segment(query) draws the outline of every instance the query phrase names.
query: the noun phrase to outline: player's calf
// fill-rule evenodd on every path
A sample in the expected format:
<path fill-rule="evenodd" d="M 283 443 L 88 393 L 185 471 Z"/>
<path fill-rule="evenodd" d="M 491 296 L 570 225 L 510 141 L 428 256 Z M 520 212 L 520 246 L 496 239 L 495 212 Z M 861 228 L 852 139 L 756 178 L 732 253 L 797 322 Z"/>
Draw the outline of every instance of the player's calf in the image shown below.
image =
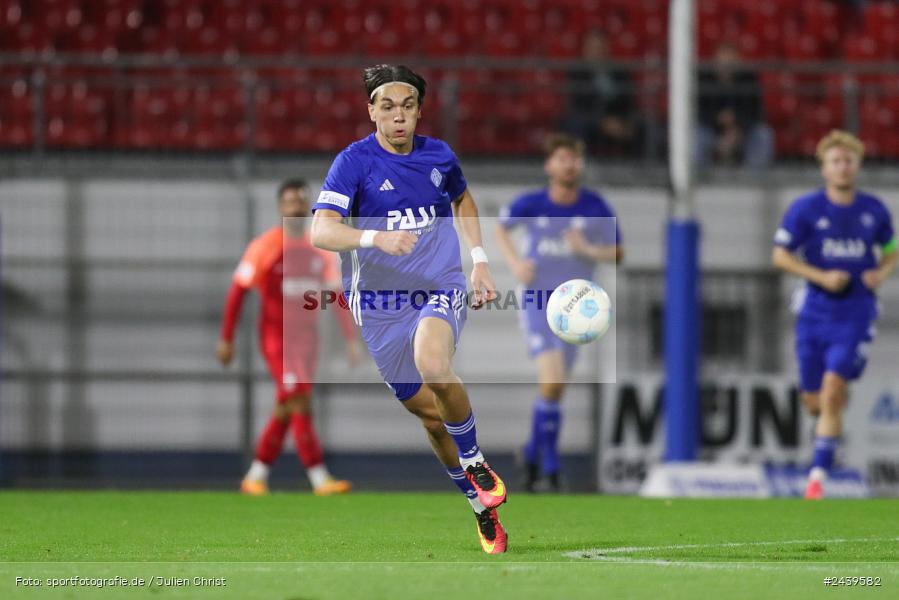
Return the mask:
<path fill-rule="evenodd" d="M 825 376 L 820 395 L 820 415 L 817 425 L 816 432 L 818 436 L 839 437 L 842 432 L 842 414 L 848 401 L 848 386 L 846 380 L 836 374 L 828 372 Z"/>
<path fill-rule="evenodd" d="M 816 417 L 820 415 L 820 397 L 818 392 L 803 392 L 801 395 L 801 400 L 803 405 L 811 416 Z"/>
<path fill-rule="evenodd" d="M 847 402 L 848 388 L 847 382 L 843 378 L 836 374 L 828 372 L 825 376 L 819 399 L 821 412 L 816 427 L 816 436 L 812 463 L 809 473 L 809 479 L 805 494 L 806 499 L 821 499 L 824 495 L 824 485 L 833 466 L 836 451 L 842 431 L 842 413 Z"/>

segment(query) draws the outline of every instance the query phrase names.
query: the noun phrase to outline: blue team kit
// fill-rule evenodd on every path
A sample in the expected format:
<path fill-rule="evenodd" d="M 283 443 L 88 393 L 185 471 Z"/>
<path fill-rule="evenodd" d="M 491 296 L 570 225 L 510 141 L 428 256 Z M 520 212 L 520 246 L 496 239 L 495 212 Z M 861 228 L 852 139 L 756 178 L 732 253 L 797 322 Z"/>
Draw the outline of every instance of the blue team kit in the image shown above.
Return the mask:
<path fill-rule="evenodd" d="M 850 381 L 861 376 L 867 361 L 867 350 L 875 335 L 874 323 L 878 315 L 877 296 L 862 282 L 862 273 L 879 266 L 875 248 L 888 245 L 894 238 L 890 215 L 884 204 L 876 197 L 858 191 L 852 203 L 844 206 L 835 204 L 828 199 L 824 190 L 819 190 L 794 200 L 775 235 L 775 243 L 791 252 L 800 252 L 807 263 L 823 270 L 839 269 L 849 273 L 850 281 L 842 291 L 834 293 L 808 281 L 798 300 L 798 317 L 796 325 L 796 351 L 800 373 L 800 386 L 803 391 L 814 392 L 820 389 L 824 372 L 831 371 Z"/>
<path fill-rule="evenodd" d="M 407 230 L 419 236 L 412 253 L 405 256 L 391 256 L 375 248 L 361 248 L 341 253 L 343 283 L 349 307 L 383 379 L 400 400 L 406 400 L 417 392 L 422 382 L 413 360 L 412 339 L 422 318 L 436 317 L 449 322 L 457 344 L 466 319 L 466 278 L 462 268 L 458 237 L 452 221 L 452 201 L 461 196 L 467 185 L 456 157 L 447 144 L 437 139 L 415 135 L 411 154 L 397 155 L 382 149 L 373 134 L 348 146 L 338 155 L 327 174 L 320 195 L 311 210 L 329 209 L 349 218 L 353 227 L 383 231 Z"/>
<path fill-rule="evenodd" d="M 574 254 L 563 238 L 564 230 L 579 228 L 587 241 L 593 244 L 616 245 L 621 243 L 621 236 L 613 211 L 602 197 L 586 189 L 580 189 L 576 201 L 568 205 L 557 204 L 550 199 L 547 188 L 521 195 L 500 213 L 500 224 L 507 229 L 523 226 L 526 234 L 524 256 L 535 263 L 535 275 L 533 281 L 520 289 L 520 323 L 527 340 L 529 356 L 533 357 L 550 350 L 562 350 L 568 369 L 574 364 L 578 347 L 564 342 L 552 333 L 546 320 L 545 301 L 558 284 L 571 279 L 593 279 L 594 261 Z"/>

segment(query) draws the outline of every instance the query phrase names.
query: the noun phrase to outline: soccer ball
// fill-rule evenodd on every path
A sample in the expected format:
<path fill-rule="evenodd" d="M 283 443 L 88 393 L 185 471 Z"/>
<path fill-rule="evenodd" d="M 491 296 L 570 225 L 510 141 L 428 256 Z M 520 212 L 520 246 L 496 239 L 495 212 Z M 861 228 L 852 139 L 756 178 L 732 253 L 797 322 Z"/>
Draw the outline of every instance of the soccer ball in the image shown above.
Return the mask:
<path fill-rule="evenodd" d="M 608 295 L 597 283 L 584 279 L 572 279 L 561 284 L 553 291 L 547 303 L 546 316 L 550 328 L 554 334 L 564 341 L 573 344 L 585 344 L 597 339 L 607 331 L 611 323 L 612 314 L 611 301 Z"/>

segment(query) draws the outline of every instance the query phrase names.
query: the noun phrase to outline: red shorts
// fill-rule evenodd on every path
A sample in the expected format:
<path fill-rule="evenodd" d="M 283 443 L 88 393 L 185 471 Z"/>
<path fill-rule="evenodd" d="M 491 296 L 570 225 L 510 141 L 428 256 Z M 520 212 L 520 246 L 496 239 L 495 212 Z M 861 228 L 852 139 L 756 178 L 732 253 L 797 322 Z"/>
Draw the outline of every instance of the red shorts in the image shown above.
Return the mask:
<path fill-rule="evenodd" d="M 291 397 L 300 394 L 306 394 L 311 392 L 317 365 L 318 349 L 318 341 L 310 336 L 304 339 L 303 343 L 291 343 L 286 350 L 280 339 L 263 338 L 262 353 L 265 359 L 276 386 L 276 399 L 279 404 Z"/>

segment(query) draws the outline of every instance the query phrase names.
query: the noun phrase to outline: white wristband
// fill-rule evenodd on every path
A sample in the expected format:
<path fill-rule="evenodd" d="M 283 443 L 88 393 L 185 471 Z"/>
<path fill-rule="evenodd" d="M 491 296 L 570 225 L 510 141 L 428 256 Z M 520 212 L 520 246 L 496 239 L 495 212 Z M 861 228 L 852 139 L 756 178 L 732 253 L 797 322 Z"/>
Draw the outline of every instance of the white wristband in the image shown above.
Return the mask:
<path fill-rule="evenodd" d="M 486 253 L 482 247 L 478 246 L 471 250 L 471 256 L 474 264 L 481 263 L 488 263 L 488 261 Z"/>
<path fill-rule="evenodd" d="M 378 232 L 375 230 L 364 230 L 359 240 L 360 248 L 370 248 L 374 246 L 374 237 Z"/>

